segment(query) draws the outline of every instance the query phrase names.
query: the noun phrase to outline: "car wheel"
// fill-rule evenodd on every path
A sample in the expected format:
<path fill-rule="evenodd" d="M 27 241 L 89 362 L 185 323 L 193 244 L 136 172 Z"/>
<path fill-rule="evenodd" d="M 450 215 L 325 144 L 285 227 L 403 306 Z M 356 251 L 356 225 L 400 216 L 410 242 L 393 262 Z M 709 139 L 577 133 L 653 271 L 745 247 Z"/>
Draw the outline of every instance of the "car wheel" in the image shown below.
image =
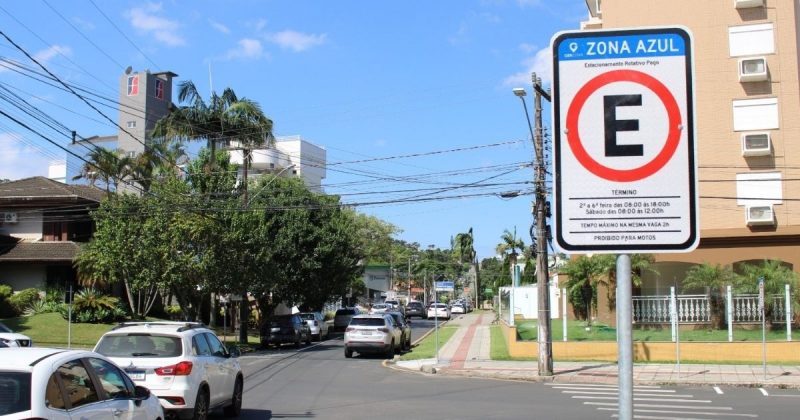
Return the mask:
<path fill-rule="evenodd" d="M 392 340 L 388 350 L 387 349 L 386 357 L 390 359 L 394 358 L 395 354 L 395 344 L 394 340 Z"/>
<path fill-rule="evenodd" d="M 299 334 L 298 336 L 297 334 L 295 343 L 293 344 L 296 346 L 294 347 L 299 349 L 301 346 L 302 341 L 301 338 L 302 338 Z"/>
<path fill-rule="evenodd" d="M 320 333 L 321 334 L 317 334 L 313 337 L 313 341 L 322 341 L 322 334 Z"/>
<path fill-rule="evenodd" d="M 345 348 L 344 352 L 345 358 L 352 358 L 353 356 L 353 350 L 348 348 Z"/>
<path fill-rule="evenodd" d="M 198 392 L 193 412 L 193 420 L 205 420 L 208 418 L 209 410 L 209 396 L 207 391 L 202 387 Z"/>
<path fill-rule="evenodd" d="M 224 408 L 224 414 L 228 417 L 239 417 L 241 410 L 242 403 L 243 385 L 243 381 L 241 377 L 237 377 L 235 384 L 233 393 L 231 401 L 231 405 Z"/>
<path fill-rule="evenodd" d="M 311 344 L 312 340 L 311 334 L 310 333 L 306 335 L 306 343 L 305 341 L 306 346 L 309 346 Z"/>

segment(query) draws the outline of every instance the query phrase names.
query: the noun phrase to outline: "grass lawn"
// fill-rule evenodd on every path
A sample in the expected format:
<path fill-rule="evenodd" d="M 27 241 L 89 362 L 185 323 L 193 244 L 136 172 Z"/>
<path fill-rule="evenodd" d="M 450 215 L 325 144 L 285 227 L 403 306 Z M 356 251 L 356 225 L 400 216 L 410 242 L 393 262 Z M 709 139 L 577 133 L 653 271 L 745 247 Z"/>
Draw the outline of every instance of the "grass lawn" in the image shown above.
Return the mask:
<path fill-rule="evenodd" d="M 516 360 L 523 360 L 528 361 L 537 359 L 534 357 L 527 357 L 523 358 L 513 357 L 509 355 L 505 339 L 500 326 L 496 325 L 492 325 L 490 328 L 490 356 L 491 360 L 499 360 L 503 361 Z"/>
<path fill-rule="evenodd" d="M 400 360 L 412 360 L 434 358 L 435 356 L 435 346 L 436 336 L 435 332 L 432 332 L 422 340 L 422 341 L 412 348 L 412 351 L 404 354 L 399 357 Z M 441 349 L 449 340 L 458 328 L 445 326 L 439 329 L 439 349 Z"/>
<path fill-rule="evenodd" d="M 3 319 L 3 323 L 14 331 L 29 336 L 37 347 L 67 347 L 68 324 L 59 313 L 47 313 L 38 315 Z M 113 328 L 117 323 L 98 324 L 80 323 L 73 322 L 71 326 L 71 344 L 73 348 L 83 348 L 92 349 L 102 335 Z M 248 345 L 242 346 L 242 351 L 245 352 L 259 346 L 259 336 L 248 336 Z M 230 345 L 236 343 L 228 329 L 226 345 Z M 222 338 L 222 329 L 215 329 L 218 336 Z M 151 321 L 158 321 L 156 318 Z"/>
<path fill-rule="evenodd" d="M 567 333 L 568 341 L 616 341 L 616 329 L 602 324 L 594 324 L 589 332 L 585 330 L 586 323 L 582 321 L 568 320 Z M 681 330 L 680 335 L 680 341 L 693 341 L 697 342 L 706 341 L 727 341 L 727 330 L 711 330 L 702 329 L 698 330 Z M 657 329 L 634 328 L 632 338 L 636 341 L 671 341 L 671 329 L 667 328 Z M 518 334 L 521 340 L 537 341 L 537 320 L 524 320 L 516 322 Z M 760 329 L 750 330 L 734 327 L 733 335 L 734 341 L 761 341 L 762 334 Z M 563 325 L 561 320 L 552 320 L 551 325 L 552 337 L 553 341 L 561 341 L 563 336 Z M 767 341 L 786 341 L 786 334 L 785 329 L 767 331 L 766 337 Z"/>

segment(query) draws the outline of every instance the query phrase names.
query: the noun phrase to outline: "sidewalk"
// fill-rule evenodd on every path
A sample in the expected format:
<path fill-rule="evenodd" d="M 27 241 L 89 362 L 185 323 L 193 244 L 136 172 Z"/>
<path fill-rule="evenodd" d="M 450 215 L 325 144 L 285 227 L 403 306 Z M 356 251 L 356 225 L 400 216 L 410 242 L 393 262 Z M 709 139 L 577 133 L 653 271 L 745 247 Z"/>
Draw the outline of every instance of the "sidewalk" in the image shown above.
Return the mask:
<path fill-rule="evenodd" d="M 439 360 L 429 359 L 396 362 L 392 366 L 399 369 L 441 374 L 513 380 L 540 381 L 572 383 L 618 384 L 618 367 L 616 363 L 596 362 L 554 362 L 554 377 L 539 377 L 537 361 L 493 361 L 490 357 L 490 327 L 495 315 L 489 313 L 481 314 L 471 313 L 458 316 L 447 323 L 459 327 L 452 337 L 439 351 Z M 767 365 L 766 380 L 762 365 L 721 365 L 699 364 L 648 364 L 634 364 L 633 379 L 635 384 L 695 384 L 774 387 L 800 389 L 800 366 L 785 366 Z"/>

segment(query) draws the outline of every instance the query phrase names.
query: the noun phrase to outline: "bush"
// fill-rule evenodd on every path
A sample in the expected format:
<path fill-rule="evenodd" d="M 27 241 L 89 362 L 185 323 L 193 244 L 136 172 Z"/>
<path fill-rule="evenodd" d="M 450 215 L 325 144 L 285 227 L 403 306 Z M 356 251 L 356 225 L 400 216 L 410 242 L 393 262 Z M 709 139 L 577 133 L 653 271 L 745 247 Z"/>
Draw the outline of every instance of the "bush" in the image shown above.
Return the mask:
<path fill-rule="evenodd" d="M 125 319 L 127 315 L 126 311 L 120 306 L 117 298 L 103 294 L 92 288 L 88 288 L 76 293 L 73 300 L 72 311 L 72 316 L 75 321 L 81 323 L 106 323 Z M 58 306 L 58 311 L 64 319 L 68 319 L 68 305 L 62 304 Z"/>
<path fill-rule="evenodd" d="M 14 315 L 21 315 L 35 302 L 40 301 L 39 291 L 34 288 L 27 288 L 11 296 L 7 300 L 14 312 Z"/>
<path fill-rule="evenodd" d="M 41 314 L 48 313 L 58 312 L 60 304 L 46 300 L 39 300 L 34 302 L 25 310 L 24 314 L 27 316 L 37 315 Z"/>
<path fill-rule="evenodd" d="M 16 316 L 13 310 L 8 300 L 13 293 L 13 289 L 8 285 L 0 284 L 0 318 L 4 318 Z"/>

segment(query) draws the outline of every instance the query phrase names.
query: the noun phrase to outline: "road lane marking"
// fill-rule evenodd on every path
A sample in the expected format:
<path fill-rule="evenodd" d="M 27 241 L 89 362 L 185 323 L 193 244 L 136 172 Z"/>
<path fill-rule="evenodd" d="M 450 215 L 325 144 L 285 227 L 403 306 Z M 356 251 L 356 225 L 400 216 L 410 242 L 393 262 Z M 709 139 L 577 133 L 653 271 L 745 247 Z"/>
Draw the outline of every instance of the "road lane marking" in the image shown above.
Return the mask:
<path fill-rule="evenodd" d="M 723 393 L 723 391 L 717 386 L 713 386 L 713 388 L 717 394 L 722 395 Z"/>
<path fill-rule="evenodd" d="M 640 412 L 641 413 L 667 414 L 690 415 L 719 416 L 725 416 L 726 418 L 733 417 L 740 417 L 757 418 L 760 416 L 753 414 L 729 413 L 708 412 L 698 411 L 686 411 L 664 410 L 640 409 L 634 407 L 634 413 Z M 610 411 L 616 411 L 616 408 L 609 408 L 601 407 L 597 410 Z"/>
<path fill-rule="evenodd" d="M 760 392 L 765 396 L 769 396 L 768 392 L 763 388 L 759 388 Z"/>
<path fill-rule="evenodd" d="M 544 385 L 553 387 L 566 386 L 590 387 L 603 388 L 610 388 L 617 389 L 619 385 L 603 384 L 599 384 L 577 383 L 562 383 L 545 383 Z M 653 389 L 662 388 L 659 386 L 641 385 L 637 385 L 632 388 L 637 389 Z"/>
<path fill-rule="evenodd" d="M 676 402 L 699 403 L 711 403 L 711 400 L 704 400 L 682 399 L 678 398 L 674 399 L 664 398 L 638 398 L 634 397 L 633 400 L 636 401 L 668 402 Z M 593 396 L 586 396 L 579 395 L 575 396 L 571 396 L 571 398 L 578 399 L 589 399 L 612 400 L 617 400 L 619 397 Z"/>
<path fill-rule="evenodd" d="M 665 395 L 653 393 L 645 392 L 638 393 L 634 391 L 634 396 L 654 396 L 665 397 L 688 398 L 693 398 L 693 395 L 685 394 L 675 394 Z M 594 395 L 618 395 L 618 392 L 606 392 L 584 391 L 562 391 L 563 393 L 568 394 Z"/>
<path fill-rule="evenodd" d="M 704 410 L 733 410 L 733 407 L 720 406 L 690 405 L 678 405 L 656 404 L 635 404 L 634 409 L 639 407 L 652 408 L 665 408 L 688 409 L 694 409 L 701 408 Z M 589 405 L 608 406 L 612 406 L 617 407 L 618 403 L 593 402 L 587 401 L 582 404 Z"/>
<path fill-rule="evenodd" d="M 557 386 L 552 389 L 559 389 L 579 391 L 583 390 L 584 391 L 596 391 L 613 390 L 617 390 L 614 388 L 595 388 L 573 387 L 569 387 Z M 642 392 L 655 393 L 675 393 L 677 390 L 665 390 L 648 389 L 644 390 L 638 390 Z M 638 392 L 635 389 L 634 392 Z"/>

